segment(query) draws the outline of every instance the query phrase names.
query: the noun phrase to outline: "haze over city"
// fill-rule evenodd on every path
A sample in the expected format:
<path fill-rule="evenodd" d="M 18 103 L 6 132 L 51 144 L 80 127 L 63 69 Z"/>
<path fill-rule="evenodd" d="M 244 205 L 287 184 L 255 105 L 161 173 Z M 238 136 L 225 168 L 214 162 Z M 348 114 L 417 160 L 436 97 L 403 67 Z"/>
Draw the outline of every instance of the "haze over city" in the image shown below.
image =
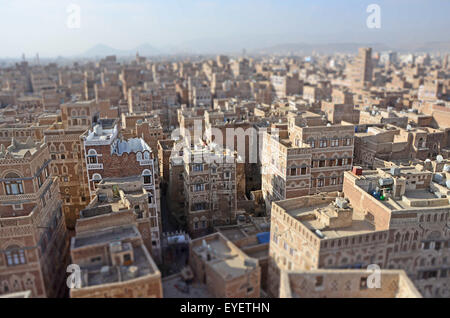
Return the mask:
<path fill-rule="evenodd" d="M 128 313 L 141 304 L 150 315 L 160 308 L 165 314 L 196 313 L 211 316 L 232 313 L 277 313 L 287 309 L 301 315 L 310 298 L 412 298 L 450 298 L 450 0 L 319 1 L 269 0 L 96 0 L 0 1 L 0 237 L 0 298 L 147 298 L 141 302 L 118 305 Z M 336 306 L 312 304 L 315 313 L 336 312 Z M 69 304 L 64 310 L 79 307 L 91 313 L 91 308 Z M 97 306 L 105 317 L 105 308 L 112 308 L 111 303 Z M 399 305 L 405 316 L 405 302 L 391 302 Z"/>
<path fill-rule="evenodd" d="M 16 1 L 0 0 L 2 18 L 0 22 L 2 46 L 0 50 L 0 58 L 18 58 L 24 53 L 29 56 L 39 53 L 41 57 L 74 56 L 107 51 L 126 54 L 137 49 L 155 54 L 198 53 L 230 53 L 239 52 L 244 48 L 251 51 L 278 45 L 301 43 L 314 44 L 341 43 L 380 43 L 396 49 L 420 47 L 429 42 L 445 42 L 448 48 L 450 23 L 447 13 L 450 8 L 450 2 L 445 0 L 420 1 L 416 0 L 376 1 L 381 8 L 381 29 L 368 29 L 366 25 L 367 14 L 366 7 L 375 1 L 337 1 L 333 0 L 315 1 L 285 0 L 196 0 L 190 1 L 178 0 L 86 1 L 51 0 L 41 1 L 36 0 Z M 80 28 L 67 28 L 68 7 L 72 4 L 79 5 L 81 22 Z"/>

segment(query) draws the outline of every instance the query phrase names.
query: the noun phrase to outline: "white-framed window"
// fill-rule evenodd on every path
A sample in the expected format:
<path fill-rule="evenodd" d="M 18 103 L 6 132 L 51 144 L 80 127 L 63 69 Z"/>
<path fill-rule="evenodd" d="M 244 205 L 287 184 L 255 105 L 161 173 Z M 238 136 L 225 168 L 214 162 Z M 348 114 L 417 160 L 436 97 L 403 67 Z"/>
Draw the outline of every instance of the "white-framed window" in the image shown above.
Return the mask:
<path fill-rule="evenodd" d="M 24 192 L 23 186 L 23 182 L 20 180 L 7 180 L 9 181 L 4 181 L 5 191 L 6 195 L 14 195 L 23 194 Z M 5 177 L 5 179 L 20 179 L 20 176 L 15 173 L 8 173 Z"/>
<path fill-rule="evenodd" d="M 95 187 L 102 179 L 102 176 L 100 174 L 96 173 L 95 173 L 92 178 L 92 180 L 94 184 Z"/>
<path fill-rule="evenodd" d="M 336 176 L 332 176 L 331 179 L 331 185 L 336 185 L 337 183 L 337 177 Z"/>
<path fill-rule="evenodd" d="M 15 266 L 23 264 L 27 264 L 26 263 L 25 253 L 24 250 L 17 246 L 12 246 L 8 248 L 7 247 L 6 253 L 5 251 L 8 266 Z"/>
<path fill-rule="evenodd" d="M 350 146 L 352 143 L 352 139 L 348 137 L 344 139 L 344 146 Z"/>
<path fill-rule="evenodd" d="M 88 152 L 88 163 L 91 164 L 97 164 L 98 162 L 97 158 L 97 154 L 96 150 L 92 149 L 91 148 Z"/>
<path fill-rule="evenodd" d="M 203 171 L 203 165 L 201 164 L 194 164 L 193 169 L 193 171 Z"/>
<path fill-rule="evenodd" d="M 147 169 L 143 171 L 142 175 L 144 179 L 144 184 L 152 184 L 152 175 L 150 170 Z"/>
<path fill-rule="evenodd" d="M 317 180 L 317 186 L 320 187 L 324 187 L 324 180 L 325 179 L 321 178 Z"/>
<path fill-rule="evenodd" d="M 197 192 L 204 191 L 205 189 L 205 185 L 203 184 L 195 184 L 194 187 L 194 191 Z"/>

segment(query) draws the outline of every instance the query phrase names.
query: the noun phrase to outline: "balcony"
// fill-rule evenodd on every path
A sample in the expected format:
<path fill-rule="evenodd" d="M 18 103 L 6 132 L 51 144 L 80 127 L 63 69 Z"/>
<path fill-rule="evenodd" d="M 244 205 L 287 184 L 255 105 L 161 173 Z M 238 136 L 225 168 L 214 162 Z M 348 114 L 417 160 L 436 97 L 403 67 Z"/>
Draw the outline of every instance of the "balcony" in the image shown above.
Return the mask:
<path fill-rule="evenodd" d="M 90 170 L 103 170 L 103 164 L 96 163 L 98 164 L 87 164 L 87 169 Z"/>

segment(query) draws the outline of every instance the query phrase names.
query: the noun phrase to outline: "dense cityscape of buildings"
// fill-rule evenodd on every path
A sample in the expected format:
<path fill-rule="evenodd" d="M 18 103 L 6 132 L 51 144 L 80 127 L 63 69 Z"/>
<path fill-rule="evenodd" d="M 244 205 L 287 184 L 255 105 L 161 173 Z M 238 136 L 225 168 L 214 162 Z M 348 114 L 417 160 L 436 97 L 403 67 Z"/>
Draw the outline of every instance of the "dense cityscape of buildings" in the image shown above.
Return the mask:
<path fill-rule="evenodd" d="M 378 297 L 391 298 L 450 297 L 450 67 L 448 54 L 404 54 L 361 48 L 353 55 L 344 54 L 303 56 L 191 56 L 154 60 L 141 56 L 119 62 L 115 55 L 68 65 L 22 61 L 0 68 L 0 297 L 116 297 L 243 298 Z"/>

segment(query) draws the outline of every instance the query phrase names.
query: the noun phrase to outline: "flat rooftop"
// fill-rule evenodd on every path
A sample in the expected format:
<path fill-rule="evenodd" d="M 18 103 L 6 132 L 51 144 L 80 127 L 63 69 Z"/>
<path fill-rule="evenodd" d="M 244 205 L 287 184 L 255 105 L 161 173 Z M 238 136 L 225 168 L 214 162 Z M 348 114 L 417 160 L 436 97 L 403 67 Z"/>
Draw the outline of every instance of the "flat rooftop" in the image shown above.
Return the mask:
<path fill-rule="evenodd" d="M 375 231 L 375 226 L 370 223 L 364 219 L 364 215 L 360 214 L 354 212 L 351 226 L 339 228 L 329 229 L 324 227 L 321 223 L 316 220 L 311 220 L 301 221 L 306 227 L 314 232 L 316 230 L 320 230 L 325 237 L 323 239 L 332 238 L 336 238 L 349 236 L 358 235 L 369 233 Z"/>
<path fill-rule="evenodd" d="M 88 268 L 82 267 L 82 271 L 84 275 L 82 275 L 82 287 L 89 287 L 99 285 L 117 283 L 131 280 L 148 275 L 151 275 L 157 273 L 147 253 L 145 253 L 143 245 L 138 247 L 133 248 L 134 260 L 132 265 L 128 266 L 104 266 L 100 265 Z M 130 268 L 136 267 L 137 271 L 133 274 L 130 273 Z"/>
<path fill-rule="evenodd" d="M 186 288 L 186 284 L 182 278 L 180 274 L 172 276 L 162 279 L 162 285 L 164 298 L 215 298 L 208 290 L 206 285 L 204 284 L 194 282 L 194 283 L 189 285 L 189 288 Z"/>
<path fill-rule="evenodd" d="M 128 238 L 136 238 L 140 236 L 139 232 L 137 230 L 134 226 L 121 226 L 123 227 L 118 227 L 95 232 L 97 233 L 82 234 L 72 238 L 71 249 L 85 247 L 85 246 L 106 244 L 112 241 L 121 241 Z"/>
<path fill-rule="evenodd" d="M 194 253 L 200 255 L 211 268 L 220 276 L 225 280 L 231 280 L 246 274 L 253 270 L 253 268 L 246 265 L 245 262 L 246 258 L 228 247 L 219 237 L 212 240 L 208 240 L 207 244 L 210 246 L 210 250 L 211 260 L 207 261 L 205 256 L 208 253 L 207 248 L 202 245 L 193 247 Z"/>

